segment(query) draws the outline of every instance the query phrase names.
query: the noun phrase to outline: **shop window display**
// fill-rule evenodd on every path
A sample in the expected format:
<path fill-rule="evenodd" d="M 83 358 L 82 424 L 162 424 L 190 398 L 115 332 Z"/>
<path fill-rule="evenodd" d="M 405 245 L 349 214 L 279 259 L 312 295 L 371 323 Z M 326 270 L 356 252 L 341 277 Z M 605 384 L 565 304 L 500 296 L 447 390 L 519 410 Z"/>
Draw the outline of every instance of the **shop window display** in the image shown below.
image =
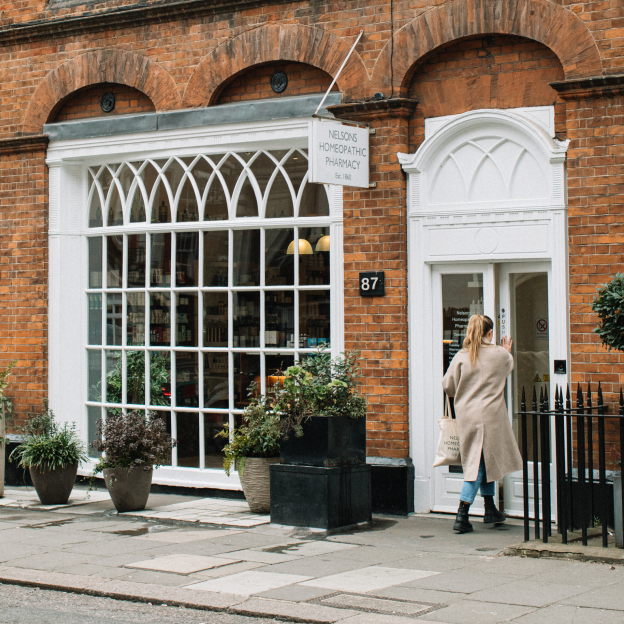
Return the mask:
<path fill-rule="evenodd" d="M 87 315 L 87 408 L 89 437 L 93 435 L 97 419 L 111 410 L 144 408 L 160 413 L 179 445 L 172 454 L 171 465 L 191 469 L 221 468 L 224 440 L 214 436 L 228 425 L 236 426 L 250 399 L 248 387 L 254 383 L 261 392 L 281 379 L 279 373 L 305 354 L 330 344 L 330 226 L 327 188 L 307 183 L 307 150 L 282 150 L 201 155 L 108 164 L 89 169 Z"/>

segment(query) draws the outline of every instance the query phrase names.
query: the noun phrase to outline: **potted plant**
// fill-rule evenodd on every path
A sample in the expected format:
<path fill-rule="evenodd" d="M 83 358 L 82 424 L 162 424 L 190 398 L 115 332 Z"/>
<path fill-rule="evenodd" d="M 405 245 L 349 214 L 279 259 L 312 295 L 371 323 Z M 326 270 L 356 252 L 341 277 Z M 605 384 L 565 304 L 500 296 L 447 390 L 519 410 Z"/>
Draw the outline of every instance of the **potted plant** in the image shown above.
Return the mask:
<path fill-rule="evenodd" d="M 10 460 L 17 459 L 21 468 L 28 468 L 37 494 L 43 505 L 59 505 L 66 504 L 74 486 L 79 465 L 87 459 L 85 446 L 75 431 L 75 424 L 64 423 L 61 427 L 55 420 L 54 413 L 46 408 L 43 414 L 30 417 L 22 429 L 23 440 L 11 454 Z"/>
<path fill-rule="evenodd" d="M 360 372 L 357 352 L 348 353 L 342 358 L 333 359 L 319 348 L 319 352 L 305 358 L 284 372 L 282 385 L 274 387 L 267 403 L 280 418 L 281 441 L 280 450 L 281 463 L 271 465 L 271 521 L 277 524 L 332 529 L 370 521 L 372 516 L 370 466 L 366 465 L 366 401 L 358 392 Z"/>
<path fill-rule="evenodd" d="M 146 413 L 137 410 L 124 414 L 109 411 L 105 420 L 98 421 L 98 438 L 90 444 L 93 449 L 103 454 L 94 468 L 94 475 L 103 472 L 106 486 L 119 513 L 143 510 L 148 500 L 154 468 L 169 462 L 172 448 L 176 444 L 167 431 L 165 422 L 156 412 Z"/>
<path fill-rule="evenodd" d="M 250 388 L 251 403 L 243 413 L 243 424 L 231 432 L 227 427 L 216 435 L 230 440 L 224 447 L 224 468 L 228 477 L 233 467 L 237 468 L 245 497 L 252 512 L 266 514 L 270 512 L 270 465 L 279 462 L 280 442 L 280 418 L 271 408 L 268 397 L 257 396 L 256 388 L 253 384 Z"/>
<path fill-rule="evenodd" d="M 6 380 L 17 361 L 12 361 L 4 371 L 0 372 L 0 497 L 4 497 L 5 466 L 6 440 L 5 441 L 6 419 L 12 414 L 12 404 L 8 397 L 5 396 L 4 392 L 9 383 Z"/>
<path fill-rule="evenodd" d="M 282 462 L 288 464 L 329 467 L 334 466 L 360 464 L 365 463 L 366 421 L 367 401 L 358 394 L 360 371 L 357 352 L 346 353 L 344 358 L 331 358 L 330 353 L 319 352 L 303 359 L 298 365 L 290 367 L 285 371 L 282 388 L 276 388 L 273 397 L 273 408 L 280 416 L 281 431 L 283 436 L 280 455 Z"/>

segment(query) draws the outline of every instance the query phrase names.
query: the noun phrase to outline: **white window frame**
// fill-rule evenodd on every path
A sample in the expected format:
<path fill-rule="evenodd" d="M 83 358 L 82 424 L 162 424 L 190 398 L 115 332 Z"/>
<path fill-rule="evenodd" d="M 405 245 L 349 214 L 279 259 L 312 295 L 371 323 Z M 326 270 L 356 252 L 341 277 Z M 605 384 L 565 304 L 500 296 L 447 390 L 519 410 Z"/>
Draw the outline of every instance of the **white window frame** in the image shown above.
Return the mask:
<path fill-rule="evenodd" d="M 288 218 L 252 218 L 160 224 L 132 223 L 124 226 L 88 228 L 89 167 L 124 161 L 190 156 L 200 154 L 220 154 L 230 151 L 278 150 L 308 147 L 308 138 L 311 134 L 311 119 L 289 119 L 276 121 L 163 131 L 108 137 L 54 141 L 48 146 L 49 194 L 48 391 L 49 403 L 60 421 L 74 421 L 82 438 L 87 442 L 87 336 L 88 236 L 152 232 L 205 231 L 217 223 L 219 229 L 261 229 L 263 245 L 265 228 L 330 227 L 331 350 L 333 357 L 342 352 L 344 343 L 342 187 L 334 186 L 329 189 L 330 217 Z M 161 467 L 154 473 L 154 483 L 224 489 L 241 489 L 237 472 L 227 477 L 222 469 L 171 467 Z M 80 468 L 79 474 L 88 474 L 93 470 L 94 459 Z M 199 407 L 192 412 L 226 412 L 231 410 L 205 410 Z M 258 348 L 240 348 L 245 352 L 262 351 Z M 184 408 L 175 408 L 172 401 L 171 411 L 189 411 Z M 261 287 L 260 291 L 277 289 L 281 287 Z M 269 351 L 282 352 L 287 350 L 272 347 Z M 104 316 L 106 303 L 103 295 L 102 304 Z M 314 285 L 303 289 L 315 290 Z"/>

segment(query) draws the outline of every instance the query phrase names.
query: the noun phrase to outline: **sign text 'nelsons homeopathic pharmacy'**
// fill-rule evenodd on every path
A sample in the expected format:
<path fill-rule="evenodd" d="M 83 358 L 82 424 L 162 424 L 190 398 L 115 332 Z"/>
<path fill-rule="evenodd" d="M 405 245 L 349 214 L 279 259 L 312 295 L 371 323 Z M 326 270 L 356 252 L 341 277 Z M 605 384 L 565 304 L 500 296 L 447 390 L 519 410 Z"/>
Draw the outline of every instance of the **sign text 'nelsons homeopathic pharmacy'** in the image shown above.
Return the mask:
<path fill-rule="evenodd" d="M 312 135 L 309 147 L 310 151 L 310 182 L 328 184 L 369 188 L 369 129 L 365 127 L 348 126 L 337 122 L 314 119 L 312 123 Z"/>

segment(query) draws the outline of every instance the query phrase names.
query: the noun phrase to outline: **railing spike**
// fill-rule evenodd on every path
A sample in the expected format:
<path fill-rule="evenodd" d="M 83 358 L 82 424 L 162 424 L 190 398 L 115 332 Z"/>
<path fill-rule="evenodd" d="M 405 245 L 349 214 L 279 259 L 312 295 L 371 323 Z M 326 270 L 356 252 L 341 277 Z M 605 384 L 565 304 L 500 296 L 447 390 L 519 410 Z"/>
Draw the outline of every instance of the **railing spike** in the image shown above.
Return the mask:
<path fill-rule="evenodd" d="M 544 401 L 546 409 L 547 411 L 549 408 L 549 402 L 548 387 L 546 386 L 544 386 Z"/>
<path fill-rule="evenodd" d="M 536 388 L 534 384 L 533 388 L 532 407 L 532 411 L 537 411 L 537 401 Z"/>
<path fill-rule="evenodd" d="M 582 408 L 583 404 L 583 396 L 581 387 L 579 382 L 577 386 L 577 398 L 576 396 L 577 404 L 577 408 Z"/>
<path fill-rule="evenodd" d="M 571 394 L 570 389 L 570 385 L 568 382 L 567 386 L 566 395 L 566 401 L 568 404 L 569 405 L 571 401 Z"/>
<path fill-rule="evenodd" d="M 542 405 L 544 400 L 544 394 L 543 390 L 544 390 L 543 386 L 540 386 L 540 405 Z"/>
<path fill-rule="evenodd" d="M 624 398 L 622 388 L 620 388 L 620 392 L 619 409 L 619 414 L 620 416 L 624 416 Z"/>
<path fill-rule="evenodd" d="M 598 406 L 601 407 L 603 406 L 603 396 L 601 386 L 601 382 L 599 382 L 598 391 L 598 397 L 597 402 L 598 400 Z"/>

